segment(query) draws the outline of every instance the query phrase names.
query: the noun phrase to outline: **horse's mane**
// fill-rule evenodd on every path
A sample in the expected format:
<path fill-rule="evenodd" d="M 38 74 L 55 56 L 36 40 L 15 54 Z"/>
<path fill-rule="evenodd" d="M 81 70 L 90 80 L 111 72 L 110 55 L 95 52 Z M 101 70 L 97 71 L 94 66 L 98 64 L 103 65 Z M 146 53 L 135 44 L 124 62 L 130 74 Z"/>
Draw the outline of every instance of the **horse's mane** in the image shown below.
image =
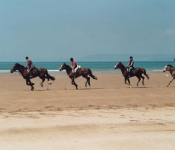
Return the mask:
<path fill-rule="evenodd" d="M 24 66 L 18 63 L 15 63 L 15 65 L 25 68 Z"/>
<path fill-rule="evenodd" d="M 64 65 L 71 69 L 71 67 L 65 63 L 63 63 Z"/>
<path fill-rule="evenodd" d="M 174 68 L 172 65 L 168 64 L 167 66 L 172 67 L 170 68 Z"/>
<path fill-rule="evenodd" d="M 125 68 L 124 64 L 120 61 L 119 64 L 120 62 L 121 66 Z"/>

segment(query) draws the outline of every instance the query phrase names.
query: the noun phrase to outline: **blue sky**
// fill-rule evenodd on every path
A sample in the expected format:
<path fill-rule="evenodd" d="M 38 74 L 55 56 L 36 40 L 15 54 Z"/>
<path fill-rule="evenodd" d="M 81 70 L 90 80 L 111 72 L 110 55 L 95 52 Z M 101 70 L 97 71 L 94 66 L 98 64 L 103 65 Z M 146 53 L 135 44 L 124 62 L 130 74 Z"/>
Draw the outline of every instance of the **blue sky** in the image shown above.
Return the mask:
<path fill-rule="evenodd" d="M 124 54 L 132 55 L 136 54 L 143 55 L 147 54 L 152 55 L 156 55 L 160 54 L 165 55 L 172 55 L 173 59 L 175 56 L 175 1 L 173 0 L 0 0 L 0 61 L 25 61 L 25 56 L 29 56 L 33 61 L 56 61 L 69 60 L 70 57 L 77 59 L 85 57 L 88 55 L 105 54 Z"/>

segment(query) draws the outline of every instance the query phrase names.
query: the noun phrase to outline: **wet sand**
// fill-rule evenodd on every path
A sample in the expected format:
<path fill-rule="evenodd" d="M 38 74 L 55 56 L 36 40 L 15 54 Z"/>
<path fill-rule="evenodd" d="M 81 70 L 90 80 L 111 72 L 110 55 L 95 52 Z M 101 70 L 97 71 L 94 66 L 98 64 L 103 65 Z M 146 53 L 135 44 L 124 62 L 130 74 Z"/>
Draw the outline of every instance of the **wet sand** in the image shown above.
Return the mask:
<path fill-rule="evenodd" d="M 138 150 L 151 150 L 155 149 L 164 150 L 166 149 L 171 150 L 175 150 L 175 99 L 175 81 L 171 83 L 170 87 L 165 87 L 171 79 L 169 73 L 156 72 L 158 73 L 149 73 L 150 80 L 145 79 L 145 87 L 140 83 L 138 87 L 136 86 L 137 78 L 131 78 L 131 82 L 132 86 L 125 85 L 121 73 L 113 74 L 95 74 L 98 78 L 98 80 L 91 79 L 91 87 L 84 87 L 85 79 L 81 77 L 75 80 L 79 86 L 79 90 L 75 90 L 75 86 L 71 85 L 70 80 L 67 75 L 55 75 L 56 79 L 49 87 L 46 80 L 43 89 L 40 85 L 41 80 L 38 78 L 32 80 L 35 84 L 35 90 L 30 92 L 30 87 L 25 85 L 25 80 L 20 76 L 16 74 L 10 75 L 0 75 L 0 136 L 0 150 L 29 150 L 33 149 L 42 150 L 83 150 L 109 150 L 114 150 L 118 149 L 129 150 L 133 149 Z"/>

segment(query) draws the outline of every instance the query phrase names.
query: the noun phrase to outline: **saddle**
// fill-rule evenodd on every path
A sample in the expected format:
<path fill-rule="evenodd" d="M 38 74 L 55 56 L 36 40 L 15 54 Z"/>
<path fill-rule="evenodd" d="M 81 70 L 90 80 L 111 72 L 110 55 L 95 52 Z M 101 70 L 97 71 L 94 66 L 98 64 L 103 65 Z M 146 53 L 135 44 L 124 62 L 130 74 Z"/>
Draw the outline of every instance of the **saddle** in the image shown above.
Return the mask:
<path fill-rule="evenodd" d="M 136 75 L 135 74 L 136 70 L 137 69 L 133 67 L 130 71 L 130 76 Z"/>
<path fill-rule="evenodd" d="M 75 73 L 75 78 L 77 78 L 79 74 L 80 76 L 81 72 L 81 68 L 77 68 L 77 69 Z"/>
<path fill-rule="evenodd" d="M 33 71 L 31 72 L 35 75 L 38 74 L 38 69 L 34 67 Z"/>
<path fill-rule="evenodd" d="M 35 66 L 31 72 L 31 75 L 37 75 L 38 74 L 38 70 Z M 26 70 L 29 72 L 29 69 Z"/>

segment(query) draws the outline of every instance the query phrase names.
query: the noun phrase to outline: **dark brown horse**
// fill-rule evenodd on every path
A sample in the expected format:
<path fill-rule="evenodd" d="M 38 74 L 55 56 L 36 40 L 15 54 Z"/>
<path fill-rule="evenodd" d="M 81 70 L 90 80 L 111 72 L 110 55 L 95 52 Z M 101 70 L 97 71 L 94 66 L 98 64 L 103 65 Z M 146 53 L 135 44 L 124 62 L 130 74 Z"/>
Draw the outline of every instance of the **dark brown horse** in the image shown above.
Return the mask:
<path fill-rule="evenodd" d="M 31 90 L 34 90 L 34 83 L 31 82 L 30 79 L 33 78 L 38 77 L 42 79 L 42 81 L 40 85 L 43 86 L 43 81 L 44 83 L 45 79 L 48 79 L 48 83 L 51 84 L 49 80 L 49 79 L 54 80 L 56 79 L 54 77 L 49 75 L 47 69 L 43 68 L 38 68 L 38 70 L 36 74 L 32 74 L 32 78 L 30 75 L 28 72 L 27 68 L 23 66 L 18 63 L 16 63 L 12 68 L 10 71 L 12 73 L 17 70 L 19 71 L 19 72 L 26 81 L 26 85 L 31 86 Z"/>
<path fill-rule="evenodd" d="M 135 76 L 138 78 L 137 87 L 142 77 L 142 83 L 144 86 L 144 77 L 141 75 L 144 74 L 147 78 L 148 80 L 149 78 L 150 77 L 146 74 L 146 70 L 143 68 L 135 68 L 131 71 L 130 76 L 131 77 L 128 77 L 128 73 L 127 68 L 121 63 L 123 62 L 118 62 L 114 67 L 114 69 L 120 68 L 121 71 L 125 79 L 125 84 L 128 84 L 126 82 L 127 80 L 129 85 L 130 85 L 130 81 L 129 78 Z"/>
<path fill-rule="evenodd" d="M 165 66 L 163 70 L 163 72 L 168 71 L 169 71 L 172 77 L 172 78 L 168 85 L 167 84 L 167 88 L 174 79 L 175 79 L 175 68 L 171 65 L 169 64 Z"/>
<path fill-rule="evenodd" d="M 81 76 L 87 79 L 86 84 L 85 82 L 85 87 L 87 86 L 87 82 L 90 87 L 90 77 L 93 77 L 91 78 L 98 80 L 96 79 L 98 78 L 93 75 L 91 70 L 87 68 L 78 68 L 74 77 L 74 74 L 71 67 L 65 63 L 63 63 L 60 68 L 59 71 L 61 71 L 65 69 L 70 79 L 71 77 L 71 82 L 74 86 L 75 84 L 76 89 L 78 89 L 78 86 L 75 82 L 75 76 L 77 78 Z"/>

